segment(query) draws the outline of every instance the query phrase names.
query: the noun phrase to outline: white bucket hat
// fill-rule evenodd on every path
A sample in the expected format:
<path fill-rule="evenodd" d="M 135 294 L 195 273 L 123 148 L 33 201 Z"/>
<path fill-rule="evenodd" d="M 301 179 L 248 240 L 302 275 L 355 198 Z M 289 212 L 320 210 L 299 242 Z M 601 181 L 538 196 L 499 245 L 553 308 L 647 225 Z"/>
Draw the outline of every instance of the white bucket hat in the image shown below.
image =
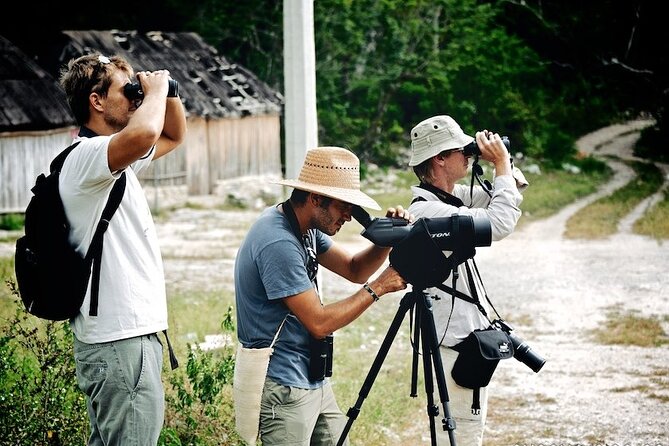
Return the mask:
<path fill-rule="evenodd" d="M 272 183 L 285 185 L 297 189 L 315 193 L 337 199 L 352 204 L 377 210 L 381 209 L 377 202 L 360 190 L 360 175 L 359 160 L 357 156 L 349 150 L 338 147 L 319 147 L 307 151 L 305 160 L 301 169 L 298 179 L 290 179 L 277 181 Z"/>
<path fill-rule="evenodd" d="M 415 126 L 411 131 L 411 145 L 412 151 L 409 166 L 416 166 L 445 150 L 462 148 L 474 140 L 474 138 L 465 134 L 455 120 L 449 116 L 445 115 L 440 115 L 426 119 Z"/>

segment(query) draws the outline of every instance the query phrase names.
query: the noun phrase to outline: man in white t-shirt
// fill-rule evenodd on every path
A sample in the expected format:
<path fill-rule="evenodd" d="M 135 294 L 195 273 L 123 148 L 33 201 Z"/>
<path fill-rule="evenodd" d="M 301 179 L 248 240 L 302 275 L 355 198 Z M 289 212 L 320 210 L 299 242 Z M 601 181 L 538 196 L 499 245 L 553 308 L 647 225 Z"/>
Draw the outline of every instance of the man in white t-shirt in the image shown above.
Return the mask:
<path fill-rule="evenodd" d="M 83 256 L 88 251 L 97 224 L 115 182 L 125 173 L 126 186 L 121 203 L 112 218 L 104 237 L 96 315 L 91 315 L 91 285 L 78 315 L 70 321 L 74 336 L 74 351 L 78 384 L 86 396 L 91 429 L 88 445 L 153 445 L 157 443 L 164 419 L 164 392 L 161 380 L 163 348 L 156 334 L 168 328 L 163 266 L 151 212 L 137 176 L 152 161 L 170 152 L 182 143 L 186 132 L 185 112 L 179 96 L 168 96 L 169 74 L 167 70 L 134 73 L 129 63 L 119 56 L 107 57 L 96 53 L 83 56 L 69 62 L 60 79 L 80 128 L 78 144 L 65 160 L 59 179 L 59 189 L 67 217 L 71 225 L 70 242 Z M 144 98 L 129 99 L 124 91 L 125 84 L 140 82 Z"/>

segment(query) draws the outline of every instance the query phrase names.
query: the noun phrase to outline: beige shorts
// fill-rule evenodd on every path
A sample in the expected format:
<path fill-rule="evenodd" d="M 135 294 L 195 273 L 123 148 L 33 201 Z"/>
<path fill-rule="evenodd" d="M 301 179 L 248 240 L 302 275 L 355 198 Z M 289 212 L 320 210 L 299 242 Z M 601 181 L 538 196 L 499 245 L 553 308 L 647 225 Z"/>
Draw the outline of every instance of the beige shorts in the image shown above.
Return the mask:
<path fill-rule="evenodd" d="M 260 421 L 260 438 L 263 445 L 336 445 L 347 421 L 346 416 L 342 413 L 337 404 L 330 384 L 326 382 L 321 388 L 310 390 L 280 385 L 268 378 L 265 382 L 261 404 Z"/>

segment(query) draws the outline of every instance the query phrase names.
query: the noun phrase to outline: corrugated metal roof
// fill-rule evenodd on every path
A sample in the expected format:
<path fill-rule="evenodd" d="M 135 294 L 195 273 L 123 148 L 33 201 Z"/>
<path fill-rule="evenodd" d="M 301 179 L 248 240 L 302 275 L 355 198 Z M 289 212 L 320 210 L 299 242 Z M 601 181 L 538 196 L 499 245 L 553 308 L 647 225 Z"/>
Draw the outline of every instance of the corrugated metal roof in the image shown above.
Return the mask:
<path fill-rule="evenodd" d="M 63 127 L 75 124 L 75 120 L 67 103 L 65 94 L 55 79 L 23 52 L 4 37 L 0 36 L 0 132 L 17 131 L 46 130 Z"/>
<path fill-rule="evenodd" d="M 273 114 L 281 112 L 283 98 L 280 93 L 272 89 L 244 67 L 230 62 L 210 45 L 206 44 L 198 34 L 189 32 L 174 33 L 157 31 L 144 33 L 133 31 L 94 31 L 62 31 L 67 38 L 59 62 L 64 66 L 71 58 L 93 51 L 98 51 L 109 56 L 117 54 L 127 59 L 136 71 L 168 69 L 172 77 L 178 81 L 180 94 L 189 113 L 207 117 L 216 117 Z"/>

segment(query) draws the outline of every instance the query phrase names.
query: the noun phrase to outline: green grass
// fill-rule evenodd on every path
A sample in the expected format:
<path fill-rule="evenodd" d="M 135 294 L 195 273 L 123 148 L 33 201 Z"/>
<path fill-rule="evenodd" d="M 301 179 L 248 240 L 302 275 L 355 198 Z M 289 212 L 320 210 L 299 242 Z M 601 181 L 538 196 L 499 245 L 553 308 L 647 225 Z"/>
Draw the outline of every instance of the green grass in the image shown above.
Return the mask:
<path fill-rule="evenodd" d="M 633 230 L 637 234 L 649 236 L 658 239 L 669 239 L 669 192 L 665 190 L 663 199 L 645 213 L 642 218 L 641 218 L 634 223 Z"/>
<path fill-rule="evenodd" d="M 565 236 L 569 238 L 580 238 L 593 239 L 604 238 L 616 233 L 620 220 L 627 215 L 644 199 L 656 192 L 663 182 L 662 171 L 652 163 L 630 162 L 637 176 L 623 187 L 581 209 L 568 220 L 565 231 Z M 648 231 L 659 234 L 654 228 L 647 228 Z M 659 226 L 663 226 L 664 222 L 660 221 L 654 221 Z"/>
<path fill-rule="evenodd" d="M 597 188 L 611 177 L 612 172 L 608 169 L 601 172 L 596 172 L 575 174 L 560 170 L 548 171 L 541 174 L 525 174 L 530 185 L 523 195 L 523 201 L 520 206 L 523 214 L 520 220 L 520 224 L 545 218 L 553 215 L 566 206 L 579 199 L 595 192 Z"/>
<path fill-rule="evenodd" d="M 11 303 L 15 300 L 6 281 L 10 280 L 15 282 L 14 261 L 12 257 L 0 257 L 0 276 L 3 280 L 0 284 L 0 319 L 2 320 L 10 318 L 14 314 L 15 308 Z"/>
<path fill-rule="evenodd" d="M 0 229 L 7 230 L 18 230 L 23 228 L 24 222 L 24 214 L 19 214 L 14 213 L 10 214 L 4 214 L 0 215 Z"/>

